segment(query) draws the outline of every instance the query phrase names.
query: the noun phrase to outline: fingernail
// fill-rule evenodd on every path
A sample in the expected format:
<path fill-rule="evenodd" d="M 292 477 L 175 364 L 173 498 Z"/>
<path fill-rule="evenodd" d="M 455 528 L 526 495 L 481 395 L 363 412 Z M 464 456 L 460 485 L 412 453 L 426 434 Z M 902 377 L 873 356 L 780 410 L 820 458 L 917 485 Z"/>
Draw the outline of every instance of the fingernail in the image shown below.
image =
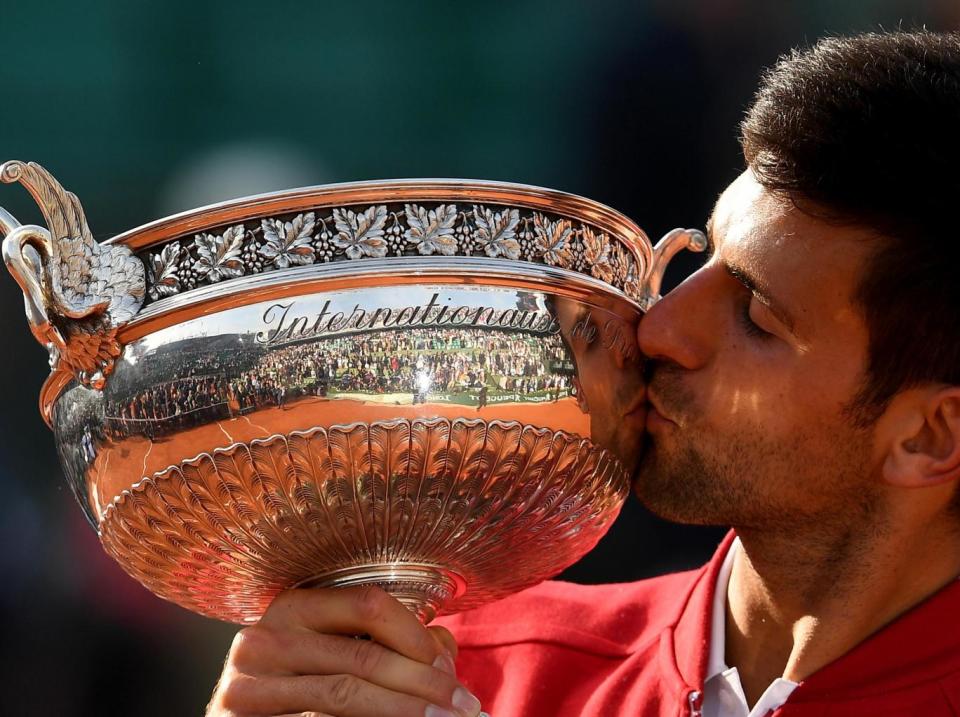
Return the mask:
<path fill-rule="evenodd" d="M 462 687 L 458 687 L 454 692 L 452 700 L 454 707 L 469 715 L 474 715 L 479 712 L 481 705 L 480 701 L 472 694 Z"/>
<path fill-rule="evenodd" d="M 454 676 L 456 675 L 455 665 L 452 659 L 448 656 L 444 654 L 440 654 L 434 661 L 432 666 Z"/>
<path fill-rule="evenodd" d="M 425 717 L 460 717 L 453 712 L 431 704 L 425 708 Z"/>

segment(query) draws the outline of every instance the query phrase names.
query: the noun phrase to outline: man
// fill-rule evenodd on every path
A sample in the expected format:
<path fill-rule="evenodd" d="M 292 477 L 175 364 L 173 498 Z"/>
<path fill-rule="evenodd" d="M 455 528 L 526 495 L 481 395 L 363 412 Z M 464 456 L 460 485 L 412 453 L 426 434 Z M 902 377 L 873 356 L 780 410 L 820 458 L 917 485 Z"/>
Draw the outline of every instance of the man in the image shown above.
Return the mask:
<path fill-rule="evenodd" d="M 636 492 L 651 509 L 674 520 L 735 528 L 705 569 L 633 584 L 591 587 L 549 582 L 491 606 L 445 621 L 460 642 L 456 679 L 452 659 L 458 648 L 445 628 L 422 629 L 398 604 L 375 590 L 285 592 L 257 625 L 239 633 L 208 714 L 477 715 L 480 699 L 494 717 L 556 715 L 927 716 L 960 714 L 960 282 L 953 215 L 960 187 L 960 36 L 919 32 L 831 39 L 784 59 L 766 76 L 742 128 L 747 170 L 721 195 L 709 224 L 713 251 L 706 265 L 649 311 L 636 336 L 648 363 L 648 448 L 635 479 Z M 368 633 L 370 642 L 343 636 Z"/>

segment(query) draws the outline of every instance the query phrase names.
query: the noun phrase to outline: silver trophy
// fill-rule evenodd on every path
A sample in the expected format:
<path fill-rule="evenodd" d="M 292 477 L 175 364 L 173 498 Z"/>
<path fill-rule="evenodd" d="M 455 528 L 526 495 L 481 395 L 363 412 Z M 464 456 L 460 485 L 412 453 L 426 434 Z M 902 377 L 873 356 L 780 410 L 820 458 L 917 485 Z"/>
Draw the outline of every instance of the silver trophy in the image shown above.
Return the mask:
<path fill-rule="evenodd" d="M 51 373 L 40 392 L 41 413 L 52 429 L 67 481 L 106 550 L 127 572 L 159 596 L 202 614 L 239 623 L 256 622 L 277 593 L 293 586 L 381 585 L 424 620 L 484 604 L 554 575 L 590 551 L 620 511 L 642 445 L 645 402 L 635 331 L 643 311 L 656 301 L 665 265 L 680 248 L 703 249 L 706 241 L 698 230 L 673 230 L 654 247 L 627 217 L 588 199 L 530 186 L 462 180 L 405 180 L 310 187 L 231 201 L 159 220 L 97 244 L 78 201 L 37 164 L 10 161 L 0 167 L 2 181 L 22 184 L 36 198 L 48 227 L 22 225 L 0 208 L 4 261 L 24 292 L 27 319 L 37 340 L 49 350 Z"/>

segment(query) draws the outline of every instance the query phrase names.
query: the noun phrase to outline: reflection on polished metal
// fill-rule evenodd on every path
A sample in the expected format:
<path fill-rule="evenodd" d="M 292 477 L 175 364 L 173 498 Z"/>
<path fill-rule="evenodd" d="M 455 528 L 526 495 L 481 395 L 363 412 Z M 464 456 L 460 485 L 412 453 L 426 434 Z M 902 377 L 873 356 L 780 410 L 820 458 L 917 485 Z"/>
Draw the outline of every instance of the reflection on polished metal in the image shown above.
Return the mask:
<path fill-rule="evenodd" d="M 263 613 L 270 595 L 290 585 L 344 585 L 376 581 L 429 620 L 441 604 L 450 612 L 473 607 L 563 569 L 571 560 L 571 546 L 599 539 L 619 505 L 624 479 L 619 462 L 587 440 L 514 422 L 438 418 L 363 423 L 257 439 L 182 462 L 138 483 L 105 509 L 101 525 L 103 543 L 110 555 L 126 556 L 129 571 L 150 589 L 198 612 L 238 620 Z M 239 568 L 234 575 L 223 575 L 220 563 L 208 560 L 212 552 Z"/>
<path fill-rule="evenodd" d="M 278 591 L 295 586 L 382 585 L 424 619 L 482 604 L 554 575 L 589 551 L 619 512 L 642 446 L 646 403 L 634 333 L 643 311 L 656 301 L 665 264 L 680 248 L 704 249 L 704 236 L 695 230 L 674 230 L 653 249 L 643 232 L 621 214 L 583 198 L 528 186 L 457 180 L 409 180 L 321 186 L 232 201 L 154 222 L 97 245 L 76 199 L 35 163 L 8 162 L 0 167 L 0 179 L 25 184 L 41 206 L 48 227 L 23 226 L 0 208 L 4 261 L 24 291 L 27 318 L 36 337 L 50 351 L 52 372 L 41 393 L 41 412 L 52 428 L 67 479 L 108 553 L 154 593 L 200 613 L 237 622 L 255 622 Z"/>

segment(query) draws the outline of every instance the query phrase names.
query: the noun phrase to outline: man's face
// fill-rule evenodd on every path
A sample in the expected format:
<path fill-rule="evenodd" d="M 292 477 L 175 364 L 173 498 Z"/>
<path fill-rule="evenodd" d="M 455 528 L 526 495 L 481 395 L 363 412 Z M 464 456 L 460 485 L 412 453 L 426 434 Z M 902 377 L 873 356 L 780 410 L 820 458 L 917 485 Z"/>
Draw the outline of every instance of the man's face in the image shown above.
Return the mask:
<path fill-rule="evenodd" d="M 594 443 L 611 451 L 631 476 L 635 472 L 643 444 L 646 413 L 645 394 L 640 355 L 633 339 L 636 329 L 635 322 L 563 297 L 555 297 L 554 312 L 565 345 L 570 351 L 577 371 L 573 381 L 578 406 L 590 419 L 589 436 Z"/>
<path fill-rule="evenodd" d="M 748 170 L 729 186 L 718 202 L 710 225 L 714 252 L 705 265 L 651 309 L 640 323 L 637 340 L 643 353 L 652 359 L 649 386 L 648 444 L 634 488 L 651 510 L 676 521 L 753 528 L 801 526 L 817 520 L 854 520 L 875 508 L 878 485 L 871 429 L 857 428 L 845 410 L 861 387 L 867 356 L 868 331 L 853 298 L 860 275 L 875 245 L 862 230 L 832 226 L 808 216 L 761 188 Z"/>

